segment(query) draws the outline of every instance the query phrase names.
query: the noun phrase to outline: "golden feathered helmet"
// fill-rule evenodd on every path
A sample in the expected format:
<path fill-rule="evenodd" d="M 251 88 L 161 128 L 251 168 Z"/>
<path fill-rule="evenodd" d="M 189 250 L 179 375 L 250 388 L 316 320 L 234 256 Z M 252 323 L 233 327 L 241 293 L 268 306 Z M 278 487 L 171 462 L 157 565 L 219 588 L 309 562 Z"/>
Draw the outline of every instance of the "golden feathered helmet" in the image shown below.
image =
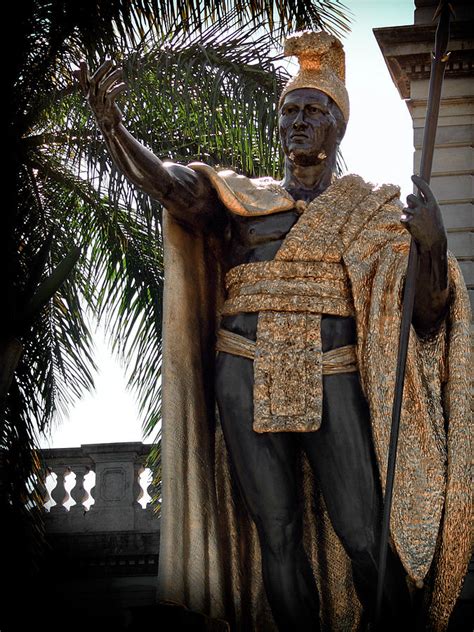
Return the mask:
<path fill-rule="evenodd" d="M 284 56 L 298 56 L 300 68 L 297 74 L 288 81 L 280 97 L 279 106 L 283 103 L 284 97 L 291 91 L 301 88 L 315 88 L 330 96 L 339 107 L 347 124 L 349 116 L 349 99 L 345 84 L 345 56 L 342 44 L 339 39 L 325 32 L 302 31 L 293 34 L 286 39 L 284 47 Z"/>

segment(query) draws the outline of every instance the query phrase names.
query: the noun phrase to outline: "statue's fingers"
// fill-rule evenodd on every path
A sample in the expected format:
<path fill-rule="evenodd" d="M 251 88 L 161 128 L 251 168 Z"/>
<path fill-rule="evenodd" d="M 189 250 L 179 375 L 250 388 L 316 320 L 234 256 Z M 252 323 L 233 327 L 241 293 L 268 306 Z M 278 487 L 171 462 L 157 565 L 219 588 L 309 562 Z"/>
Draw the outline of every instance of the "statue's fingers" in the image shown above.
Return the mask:
<path fill-rule="evenodd" d="M 119 94 L 123 92 L 127 87 L 127 83 L 121 82 L 111 88 L 106 94 L 106 99 L 109 101 L 113 102 Z"/>
<path fill-rule="evenodd" d="M 117 68 L 104 77 L 106 78 L 101 81 L 100 88 L 107 92 L 111 86 L 115 83 L 121 82 L 123 78 L 123 72 L 122 68 Z"/>
<path fill-rule="evenodd" d="M 114 65 L 112 60 L 110 59 L 104 62 L 96 71 L 91 78 L 91 83 L 98 84 Z"/>
<path fill-rule="evenodd" d="M 416 208 L 420 204 L 420 200 L 417 196 L 413 194 L 409 194 L 406 199 L 408 208 L 412 209 Z"/>
<path fill-rule="evenodd" d="M 435 198 L 428 184 L 424 179 L 414 174 L 411 178 L 414 183 L 425 199 L 428 203 L 432 202 L 436 202 Z"/>

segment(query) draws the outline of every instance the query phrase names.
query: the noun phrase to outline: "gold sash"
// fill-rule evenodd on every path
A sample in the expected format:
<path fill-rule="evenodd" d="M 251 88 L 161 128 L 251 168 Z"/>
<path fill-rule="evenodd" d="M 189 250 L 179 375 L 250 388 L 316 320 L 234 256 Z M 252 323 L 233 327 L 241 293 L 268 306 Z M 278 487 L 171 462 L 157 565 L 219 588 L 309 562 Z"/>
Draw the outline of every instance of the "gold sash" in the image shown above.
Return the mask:
<path fill-rule="evenodd" d="M 227 299 L 222 310 L 222 315 L 230 315 L 245 312 L 277 311 L 319 314 L 323 313 L 344 316 L 354 315 L 349 283 L 342 262 L 306 261 L 274 261 L 258 262 L 239 265 L 228 272 L 225 279 Z"/>

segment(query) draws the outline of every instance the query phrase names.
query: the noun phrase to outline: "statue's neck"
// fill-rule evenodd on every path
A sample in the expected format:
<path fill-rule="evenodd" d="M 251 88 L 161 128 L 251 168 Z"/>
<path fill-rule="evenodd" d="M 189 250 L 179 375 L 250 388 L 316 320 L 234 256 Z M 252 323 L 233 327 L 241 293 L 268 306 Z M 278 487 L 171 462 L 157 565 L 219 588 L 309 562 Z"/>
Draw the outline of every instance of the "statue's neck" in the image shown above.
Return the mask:
<path fill-rule="evenodd" d="M 322 193 L 331 184 L 333 173 L 333 165 L 328 161 L 324 161 L 316 165 L 309 165 L 305 166 L 296 164 L 287 158 L 285 160 L 285 174 L 282 185 L 296 200 L 310 201 Z"/>

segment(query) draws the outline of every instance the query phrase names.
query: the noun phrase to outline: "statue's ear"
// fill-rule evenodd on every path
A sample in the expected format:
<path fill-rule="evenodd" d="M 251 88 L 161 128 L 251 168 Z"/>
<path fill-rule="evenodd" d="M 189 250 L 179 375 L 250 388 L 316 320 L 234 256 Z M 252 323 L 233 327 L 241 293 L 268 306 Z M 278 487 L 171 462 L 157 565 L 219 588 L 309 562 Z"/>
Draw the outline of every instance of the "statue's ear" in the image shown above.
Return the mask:
<path fill-rule="evenodd" d="M 338 125 L 337 136 L 338 144 L 340 144 L 344 136 L 346 131 L 346 126 L 347 128 L 345 121 L 341 120 L 343 121 L 338 121 Z"/>
<path fill-rule="evenodd" d="M 337 124 L 337 141 L 339 145 L 345 134 L 346 129 L 347 125 L 342 112 L 339 107 L 335 102 L 331 100 L 331 110 L 336 120 Z"/>

